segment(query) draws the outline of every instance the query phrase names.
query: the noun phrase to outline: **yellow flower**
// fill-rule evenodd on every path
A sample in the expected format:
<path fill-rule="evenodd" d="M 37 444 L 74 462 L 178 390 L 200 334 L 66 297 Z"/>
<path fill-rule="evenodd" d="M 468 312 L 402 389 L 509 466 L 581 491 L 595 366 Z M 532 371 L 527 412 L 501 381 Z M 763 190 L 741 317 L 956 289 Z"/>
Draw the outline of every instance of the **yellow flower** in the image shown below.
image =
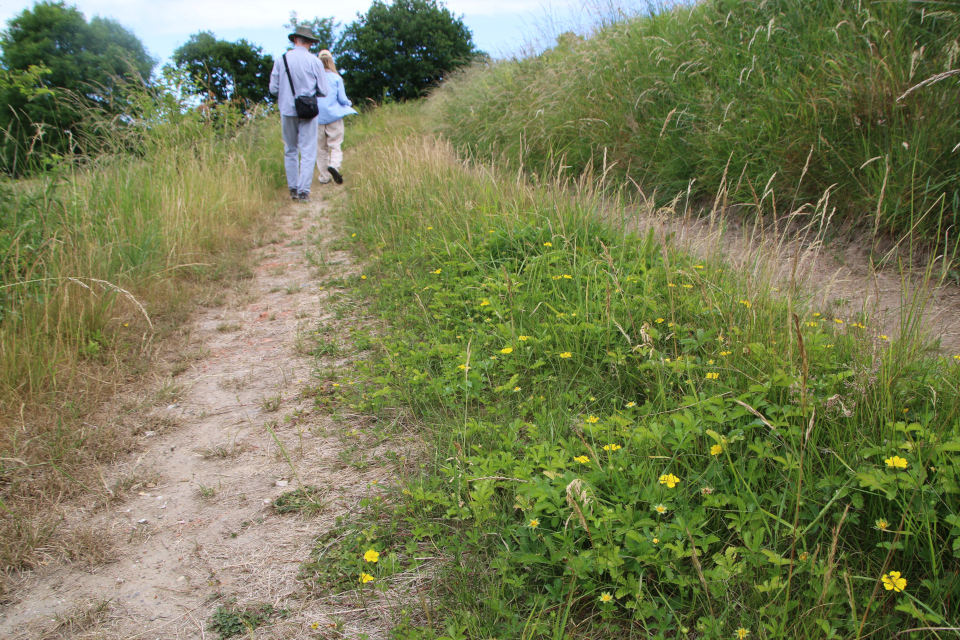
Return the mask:
<path fill-rule="evenodd" d="M 361 572 L 359 577 L 359 581 L 361 584 L 365 584 L 374 580 L 374 578 L 372 575 L 362 572 Z"/>
<path fill-rule="evenodd" d="M 713 365 L 714 364 L 714 360 L 711 359 L 707 361 L 708 366 L 709 365 Z"/>
<path fill-rule="evenodd" d="M 374 563 L 378 562 L 379 557 L 379 553 L 373 549 L 370 549 L 364 553 L 364 560 L 368 562 Z"/>
<path fill-rule="evenodd" d="M 356 233 L 354 233 L 350 236 L 352 237 L 356 237 Z"/>
<path fill-rule="evenodd" d="M 655 538 L 652 539 L 653 544 L 658 544 L 660 540 L 658 540 L 660 539 L 655 537 Z"/>
<path fill-rule="evenodd" d="M 843 324 L 843 320 L 838 318 L 836 318 L 835 317 L 834 322 L 838 324 Z"/>
<path fill-rule="evenodd" d="M 723 356 L 727 356 L 731 354 L 733 352 L 729 351 L 721 351 L 719 355 L 723 357 Z"/>
<path fill-rule="evenodd" d="M 599 418 L 591 415 L 586 420 L 587 423 L 593 424 L 597 423 L 599 420 Z"/>
<path fill-rule="evenodd" d="M 312 630 L 317 630 L 319 627 L 319 623 L 317 622 L 315 622 L 310 625 L 310 626 Z"/>
<path fill-rule="evenodd" d="M 572 279 L 572 276 L 568 274 L 563 274 L 562 278 L 565 279 Z"/>
<path fill-rule="evenodd" d="M 673 288 L 677 287 L 676 286 L 676 284 L 672 283 L 668 283 L 668 287 Z"/>
<path fill-rule="evenodd" d="M 704 267 L 705 266 L 697 264 L 699 265 L 694 265 L 694 268 L 697 269 L 704 269 Z"/>
<path fill-rule="evenodd" d="M 678 477 L 672 474 L 664 474 L 659 477 L 659 483 L 665 485 L 669 488 L 674 488 L 681 481 Z"/>
<path fill-rule="evenodd" d="M 574 458 L 574 461 L 584 464 L 588 463 L 589 461 L 589 457 L 585 455 L 581 455 Z"/>
<path fill-rule="evenodd" d="M 682 287 L 688 289 L 693 288 L 693 285 L 687 284 L 683 284 Z"/>
<path fill-rule="evenodd" d="M 712 446 L 710 450 L 710 454 L 714 456 L 719 456 L 723 451 L 723 447 L 719 444 L 717 444 Z"/>
<path fill-rule="evenodd" d="M 537 528 L 540 524 L 538 519 L 534 518 L 529 521 L 529 526 L 532 528 Z"/>
<path fill-rule="evenodd" d="M 544 241 L 543 246 L 547 247 L 551 247 L 553 246 L 551 242 L 545 242 Z"/>
<path fill-rule="evenodd" d="M 807 552 L 803 552 L 799 554 L 798 558 L 800 562 L 805 562 L 809 559 L 809 555 Z"/>
<path fill-rule="evenodd" d="M 611 602 L 613 600 L 613 596 L 608 592 L 603 592 L 600 597 L 600 601 L 603 603 Z"/>
<path fill-rule="evenodd" d="M 627 408 L 631 408 L 636 406 L 636 403 L 631 401 L 632 402 L 628 402 L 626 405 Z"/>
<path fill-rule="evenodd" d="M 875 521 L 875 527 L 882 531 L 887 531 L 889 527 L 889 523 L 884 519 L 881 518 Z"/>
<path fill-rule="evenodd" d="M 706 374 L 706 378 L 709 379 L 718 379 L 719 377 L 719 373 L 717 372 L 710 372 Z"/>
<path fill-rule="evenodd" d="M 889 341 L 889 337 L 887 335 L 881 334 L 880 336 L 881 340 Z"/>
<path fill-rule="evenodd" d="M 813 321 L 805 323 L 807 327 L 818 327 L 819 325 L 817 322 Z"/>
<path fill-rule="evenodd" d="M 739 303 L 742 304 L 748 308 L 748 309 L 752 307 L 752 305 L 750 301 L 746 300 L 740 300 Z"/>
<path fill-rule="evenodd" d="M 431 226 L 426 227 L 427 230 L 433 230 L 433 227 Z"/>
<path fill-rule="evenodd" d="M 460 364 L 462 365 L 458 365 L 458 369 L 463 370 L 465 371 L 469 369 L 469 366 L 465 364 Z"/>
<path fill-rule="evenodd" d="M 440 274 L 442 270 L 443 269 L 439 268 L 432 272 L 435 274 Z"/>
<path fill-rule="evenodd" d="M 480 306 L 489 306 L 490 304 L 489 300 L 488 299 L 484 299 L 480 302 Z"/>
<path fill-rule="evenodd" d="M 603 450 L 608 451 L 616 451 L 622 448 L 622 446 L 618 444 L 608 444 L 610 445 L 604 445 Z"/>
<path fill-rule="evenodd" d="M 900 571 L 892 571 L 888 574 L 884 574 L 882 577 L 882 581 L 885 589 L 889 591 L 891 590 L 897 593 L 902 592 L 905 588 L 907 583 L 906 579 L 902 578 Z"/>
<path fill-rule="evenodd" d="M 528 340 L 528 336 L 522 335 L 520 336 L 518 336 L 518 340 L 523 341 L 524 341 Z"/>
<path fill-rule="evenodd" d="M 567 359 L 572 357 L 572 353 L 570 352 L 563 352 L 559 354 L 559 358 Z"/>
<path fill-rule="evenodd" d="M 663 505 L 659 504 L 654 507 L 654 510 L 659 514 L 663 514 L 667 512 L 667 508 Z"/>
<path fill-rule="evenodd" d="M 893 468 L 898 468 L 905 469 L 907 466 L 907 462 L 905 459 L 895 455 L 884 460 L 888 467 Z"/>
<path fill-rule="evenodd" d="M 748 629 L 741 627 L 736 630 L 735 635 L 738 640 L 744 640 L 750 635 L 750 631 Z"/>
<path fill-rule="evenodd" d="M 815 317 L 820 317 L 821 315 L 822 314 L 816 312 L 812 314 L 814 318 Z"/>
<path fill-rule="evenodd" d="M 513 389 L 514 392 L 518 392 L 521 391 L 521 387 L 517 386 Z"/>
<path fill-rule="evenodd" d="M 500 353 L 507 354 L 508 354 L 512 353 L 513 349 L 512 347 L 505 347 L 500 350 Z"/>
<path fill-rule="evenodd" d="M 367 276 L 365 275 L 361 275 L 361 279 L 363 280 L 366 280 L 367 278 Z"/>

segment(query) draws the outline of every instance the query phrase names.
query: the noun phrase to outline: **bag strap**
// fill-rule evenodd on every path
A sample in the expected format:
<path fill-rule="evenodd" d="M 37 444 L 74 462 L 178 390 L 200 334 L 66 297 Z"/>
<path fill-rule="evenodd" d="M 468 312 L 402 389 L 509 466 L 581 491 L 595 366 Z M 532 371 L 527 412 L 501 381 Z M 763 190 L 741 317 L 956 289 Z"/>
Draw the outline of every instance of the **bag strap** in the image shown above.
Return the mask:
<path fill-rule="evenodd" d="M 282 56 L 283 62 L 284 60 L 284 65 L 289 82 L 291 88 L 291 92 L 296 100 L 297 95 L 294 86 L 291 74 L 290 73 L 289 68 L 286 57 L 286 52 Z"/>

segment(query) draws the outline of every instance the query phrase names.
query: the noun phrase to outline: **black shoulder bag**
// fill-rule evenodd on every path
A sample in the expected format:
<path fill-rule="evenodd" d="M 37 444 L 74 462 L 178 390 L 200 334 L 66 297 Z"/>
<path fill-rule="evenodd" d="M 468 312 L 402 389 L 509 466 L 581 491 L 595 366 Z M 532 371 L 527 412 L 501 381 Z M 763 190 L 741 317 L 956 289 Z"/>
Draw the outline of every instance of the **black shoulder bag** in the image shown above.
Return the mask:
<path fill-rule="evenodd" d="M 311 120 L 319 115 L 318 101 L 316 96 L 297 96 L 287 62 L 286 57 L 286 53 L 282 55 L 284 65 L 295 101 L 295 109 L 299 118 L 305 120 Z"/>

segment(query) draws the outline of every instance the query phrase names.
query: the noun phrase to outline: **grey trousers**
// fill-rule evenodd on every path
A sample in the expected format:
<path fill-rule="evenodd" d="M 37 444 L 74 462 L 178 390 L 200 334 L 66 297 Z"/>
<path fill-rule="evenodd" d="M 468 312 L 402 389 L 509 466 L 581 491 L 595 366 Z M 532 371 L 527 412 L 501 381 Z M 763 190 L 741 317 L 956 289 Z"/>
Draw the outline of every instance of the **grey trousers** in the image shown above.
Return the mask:
<path fill-rule="evenodd" d="M 281 116 L 281 126 L 284 145 L 284 164 L 289 188 L 295 188 L 300 192 L 310 193 L 317 153 L 318 131 L 318 122 L 316 118 L 309 120 L 302 120 L 295 116 Z"/>

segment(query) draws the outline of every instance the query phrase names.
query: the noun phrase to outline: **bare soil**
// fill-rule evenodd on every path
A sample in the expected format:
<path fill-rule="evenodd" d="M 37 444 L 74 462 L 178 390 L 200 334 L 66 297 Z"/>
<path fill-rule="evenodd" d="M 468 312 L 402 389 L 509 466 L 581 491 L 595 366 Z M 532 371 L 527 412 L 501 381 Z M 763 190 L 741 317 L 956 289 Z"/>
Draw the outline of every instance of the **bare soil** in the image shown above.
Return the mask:
<path fill-rule="evenodd" d="M 288 612 L 243 637 L 276 638 L 380 636 L 388 611 L 376 603 L 363 606 L 351 595 L 317 597 L 298 577 L 301 563 L 310 557 L 315 539 L 390 481 L 391 467 L 377 462 L 384 452 L 409 446 L 397 440 L 382 442 L 364 453 L 370 464 L 351 464 L 351 454 L 363 417 L 317 411 L 313 396 L 333 386 L 324 374 L 345 367 L 351 355 L 348 329 L 359 319 L 339 302 L 345 292 L 322 282 L 350 277 L 358 269 L 349 253 L 333 249 L 340 235 L 328 215 L 324 194 L 343 194 L 332 187 L 320 187 L 311 204 L 291 205 L 278 216 L 274 242 L 254 250 L 255 276 L 234 288 L 226 303 L 197 311 L 190 329 L 190 366 L 156 382 L 146 393 L 169 392 L 176 398 L 137 418 L 149 427 L 141 431 L 141 450 L 113 468 L 104 479 L 104 486 L 125 487 L 125 498 L 77 507 L 67 514 L 61 537 L 73 543 L 75 562 L 58 562 L 10 577 L 0 616 L 0 637 L 12 640 L 60 638 L 147 639 L 218 638 L 208 625 L 218 606 L 270 605 Z M 324 510 L 312 516 L 276 513 L 272 500 L 303 485 L 319 487 Z M 325 364 L 308 353 L 315 343 L 309 338 L 319 325 L 326 327 L 325 339 L 338 341 L 337 355 Z"/>

